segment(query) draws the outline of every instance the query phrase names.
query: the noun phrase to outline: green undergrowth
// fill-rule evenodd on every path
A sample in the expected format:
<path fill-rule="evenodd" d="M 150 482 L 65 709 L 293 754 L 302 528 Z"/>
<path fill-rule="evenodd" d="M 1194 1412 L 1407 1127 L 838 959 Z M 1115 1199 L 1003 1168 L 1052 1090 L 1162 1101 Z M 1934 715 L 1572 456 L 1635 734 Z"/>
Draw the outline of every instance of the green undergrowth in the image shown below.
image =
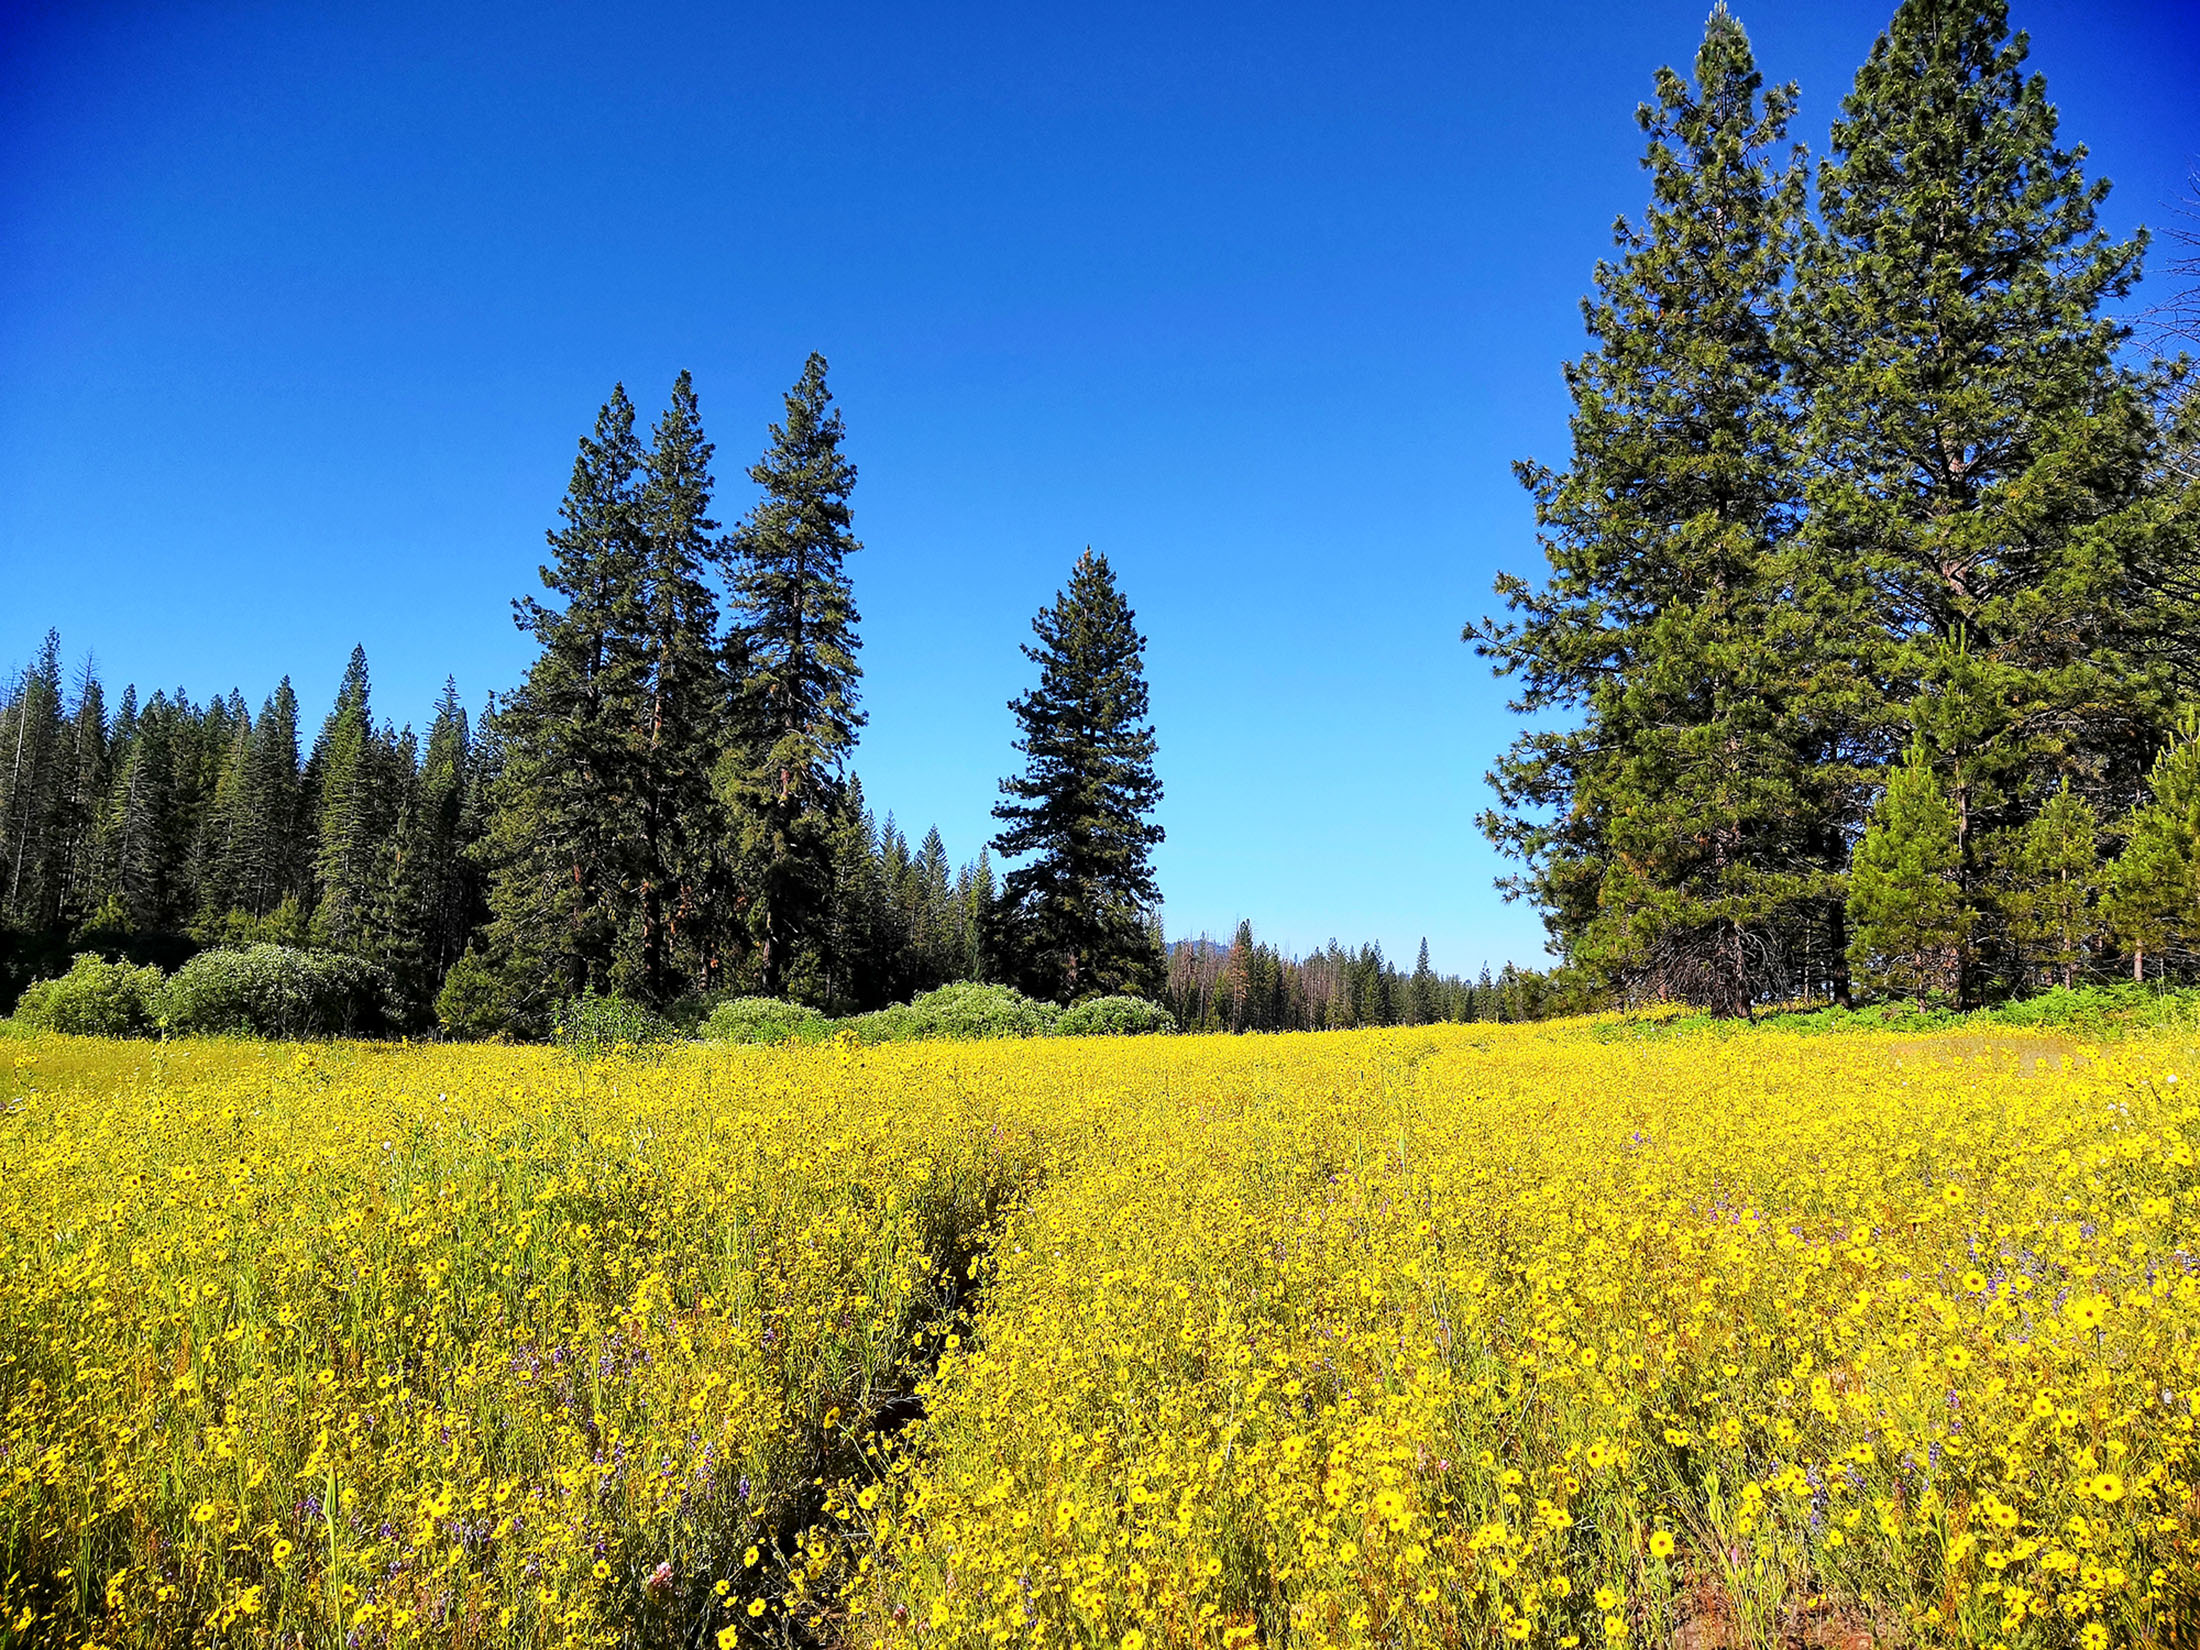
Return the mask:
<path fill-rule="evenodd" d="M 1693 1012 L 1654 1011 L 1599 1027 L 1599 1041 L 1657 1040 L 1685 1036 L 1731 1037 L 1771 1031 L 1807 1036 L 1886 1031 L 1921 1033 L 1964 1029 L 2048 1031 L 2105 1039 L 2176 1028 L 2200 1028 L 2200 988 L 2173 988 L 2133 981 L 2054 989 L 2025 998 L 1965 1011 L 1888 1001 L 1852 1009 L 1830 1006 L 1807 1010 L 1773 1010 L 1748 1021 Z"/>

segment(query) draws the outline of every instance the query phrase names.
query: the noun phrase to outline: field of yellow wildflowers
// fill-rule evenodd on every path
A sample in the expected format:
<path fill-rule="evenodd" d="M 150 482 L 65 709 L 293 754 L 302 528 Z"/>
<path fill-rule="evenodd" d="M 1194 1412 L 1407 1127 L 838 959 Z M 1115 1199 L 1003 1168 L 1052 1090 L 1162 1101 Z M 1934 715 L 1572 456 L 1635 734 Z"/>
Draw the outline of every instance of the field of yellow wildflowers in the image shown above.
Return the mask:
<path fill-rule="evenodd" d="M 2200 1641 L 2200 1515 L 2192 1460 L 2200 1359 L 2200 1049 L 2162 1036 L 2092 1047 L 2044 1036 L 1695 1035 L 1591 1023 L 1290 1036 L 697 1051 L 581 1063 L 551 1050 L 0 1041 L 0 1645 L 1045 1645 L 1146 1650 L 1182 1645 L 2189 1645 Z"/>

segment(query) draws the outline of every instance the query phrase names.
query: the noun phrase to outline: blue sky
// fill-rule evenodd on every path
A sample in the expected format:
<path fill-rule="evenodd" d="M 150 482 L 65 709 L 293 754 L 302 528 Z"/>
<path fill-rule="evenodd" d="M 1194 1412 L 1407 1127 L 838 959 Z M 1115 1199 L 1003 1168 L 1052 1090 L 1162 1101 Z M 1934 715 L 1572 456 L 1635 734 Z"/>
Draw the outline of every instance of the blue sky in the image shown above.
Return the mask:
<path fill-rule="evenodd" d="M 653 414 L 680 367 L 694 370 L 729 520 L 747 506 L 746 468 L 810 348 L 828 354 L 855 461 L 869 726 L 857 764 L 875 804 L 973 854 L 1009 750 L 1027 624 L 1087 542 L 1109 554 L 1145 628 L 1167 798 L 1159 865 L 1172 934 L 1227 929 L 1241 913 L 1291 948 L 1373 937 L 1407 960 L 1423 934 L 1447 970 L 1540 956 L 1540 924 L 1490 889 L 1499 866 L 1474 829 L 1489 760 L 1512 734 L 1502 689 L 1457 638 L 1499 569 L 1541 566 L 1512 460 L 1565 456 L 1561 362 L 1581 346 L 1577 304 L 1612 222 L 1642 199 L 1633 111 L 1657 66 L 1692 56 L 1706 0 L 1478 5 L 971 7 L 72 4 L 0 10 L 0 662 L 24 659 L 49 624 L 110 680 L 261 696 L 287 672 L 316 723 L 355 640 L 367 645 L 383 714 L 420 721 L 447 672 L 472 704 L 525 671 L 508 600 L 529 589 L 578 438 L 617 379 Z M 2200 156 L 2200 9 L 2187 0 L 2019 0 L 2065 129 L 2117 183 L 2110 224 L 2161 223 Z M 1798 135 L 1815 150 L 1888 1 L 1787 0 L 1738 6 L 1769 77 L 1803 83 Z"/>

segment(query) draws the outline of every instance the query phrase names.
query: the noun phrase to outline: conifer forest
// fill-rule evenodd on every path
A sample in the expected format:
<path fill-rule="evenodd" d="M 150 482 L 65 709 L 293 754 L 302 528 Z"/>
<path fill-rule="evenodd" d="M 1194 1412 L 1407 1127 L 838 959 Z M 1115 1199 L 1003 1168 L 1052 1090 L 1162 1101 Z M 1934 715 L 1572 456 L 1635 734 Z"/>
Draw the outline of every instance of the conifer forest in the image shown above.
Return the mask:
<path fill-rule="evenodd" d="M 999 981 L 1058 1004 L 1107 993 L 1161 1001 L 1181 1025 L 1245 1031 L 1509 1018 L 1661 1000 L 1737 1017 L 1779 1005 L 1889 1000 L 1967 1008 L 2095 980 L 2184 981 L 2200 952 L 2200 538 L 2189 298 L 2128 313 L 2145 256 L 2191 275 L 2190 234 L 2115 239 L 2098 222 L 2108 180 L 2089 176 L 2002 6 L 1904 4 L 1861 68 L 1815 165 L 1791 142 L 1796 88 L 1766 83 L 1738 20 L 1715 10 L 1690 73 L 1662 71 L 1639 115 L 1648 199 L 1592 273 L 1565 460 L 1520 462 L 1545 562 L 1507 573 L 1465 635 L 1530 721 L 1494 762 L 1481 829 L 1517 866 L 1503 889 L 1541 912 L 1555 962 L 1467 980 L 1339 944 L 1299 959 L 1237 934 L 1166 938 L 1153 862 L 1163 745 L 1147 715 L 1142 635 L 1105 556 L 1086 551 L 1037 619 L 993 839 L 957 862 L 935 829 L 915 839 L 856 774 L 865 718 L 850 438 L 813 354 L 733 499 L 685 373 L 652 421 L 617 386 L 580 444 L 536 587 L 514 603 L 537 654 L 524 678 L 468 707 L 452 682 L 419 733 L 376 699 L 364 650 L 317 721 L 284 680 L 260 697 L 114 686 L 51 635 L 11 680 L 0 720 L 0 896 L 7 999 L 84 951 L 171 968 L 198 951 L 275 944 L 355 957 L 382 972 L 407 1027 L 539 1034 L 565 1001 L 613 996 L 659 1013 L 748 993 L 860 1014 L 956 981 Z"/>

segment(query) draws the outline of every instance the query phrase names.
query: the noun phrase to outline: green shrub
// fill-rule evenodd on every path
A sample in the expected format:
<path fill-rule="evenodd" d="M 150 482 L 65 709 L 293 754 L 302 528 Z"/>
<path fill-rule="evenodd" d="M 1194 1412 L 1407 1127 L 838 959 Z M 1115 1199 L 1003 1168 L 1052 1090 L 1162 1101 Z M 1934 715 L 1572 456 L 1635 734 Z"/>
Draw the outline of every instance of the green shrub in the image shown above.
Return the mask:
<path fill-rule="evenodd" d="M 402 1019 L 401 1003 L 389 974 L 375 965 L 357 957 L 265 944 L 242 951 L 211 950 L 190 958 L 171 978 L 162 999 L 162 1012 L 172 1035 L 246 1034 L 272 1038 L 384 1035 L 399 1029 Z"/>
<path fill-rule="evenodd" d="M 480 1040 L 502 1035 L 512 1027 L 516 996 L 508 979 L 469 948 L 450 969 L 433 1005 L 437 1021 L 446 1036 L 458 1040 Z"/>
<path fill-rule="evenodd" d="M 819 1042 L 831 1033 L 832 1025 L 823 1014 L 803 1005 L 773 998 L 750 996 L 734 998 L 718 1005 L 703 1024 L 702 1034 L 711 1041 L 745 1044 L 778 1044 L 790 1041 Z"/>
<path fill-rule="evenodd" d="M 683 1038 L 700 1038 L 707 1035 L 705 1028 L 711 1015 L 727 1002 L 734 999 L 735 993 L 727 991 L 708 992 L 687 991 L 667 1002 L 656 1012 Z"/>
<path fill-rule="evenodd" d="M 18 1023 L 37 1029 L 87 1036 L 128 1037 L 149 1035 L 158 1028 L 165 982 L 158 967 L 106 962 L 94 953 L 78 954 L 66 975 L 33 983 L 23 993 L 15 1009 Z"/>
<path fill-rule="evenodd" d="M 1179 1028 L 1174 1016 L 1159 1006 L 1144 999 L 1122 994 L 1087 999 L 1062 1012 L 1053 1029 L 1057 1036 L 1141 1035 L 1175 1033 Z"/>
<path fill-rule="evenodd" d="M 2161 988 L 2152 984 L 2126 981 L 2081 986 L 2071 989 L 2056 987 L 2027 998 L 1999 1005 L 1982 1016 L 1999 1025 L 2029 1029 L 2061 1029 L 2102 1038 L 2119 1032 L 2189 1023 L 2200 1004 L 2200 992 Z"/>
<path fill-rule="evenodd" d="M 621 1051 L 637 1051 L 679 1040 L 676 1026 L 644 1006 L 617 995 L 603 996 L 590 991 L 563 1004 L 557 1013 L 552 1036 L 559 1045 L 586 1059 Z"/>
<path fill-rule="evenodd" d="M 869 1045 L 910 1040 L 914 1034 L 908 1005 L 894 1005 L 884 1009 L 829 1022 L 830 1028 L 835 1032 L 846 1032 L 862 1044 Z"/>
<path fill-rule="evenodd" d="M 958 982 L 916 997 L 912 1002 L 842 1023 L 864 1042 L 947 1039 L 964 1040 L 1032 1037 L 1050 1034 L 1061 1012 L 1055 1005 L 1036 1001 L 1005 985 Z"/>

